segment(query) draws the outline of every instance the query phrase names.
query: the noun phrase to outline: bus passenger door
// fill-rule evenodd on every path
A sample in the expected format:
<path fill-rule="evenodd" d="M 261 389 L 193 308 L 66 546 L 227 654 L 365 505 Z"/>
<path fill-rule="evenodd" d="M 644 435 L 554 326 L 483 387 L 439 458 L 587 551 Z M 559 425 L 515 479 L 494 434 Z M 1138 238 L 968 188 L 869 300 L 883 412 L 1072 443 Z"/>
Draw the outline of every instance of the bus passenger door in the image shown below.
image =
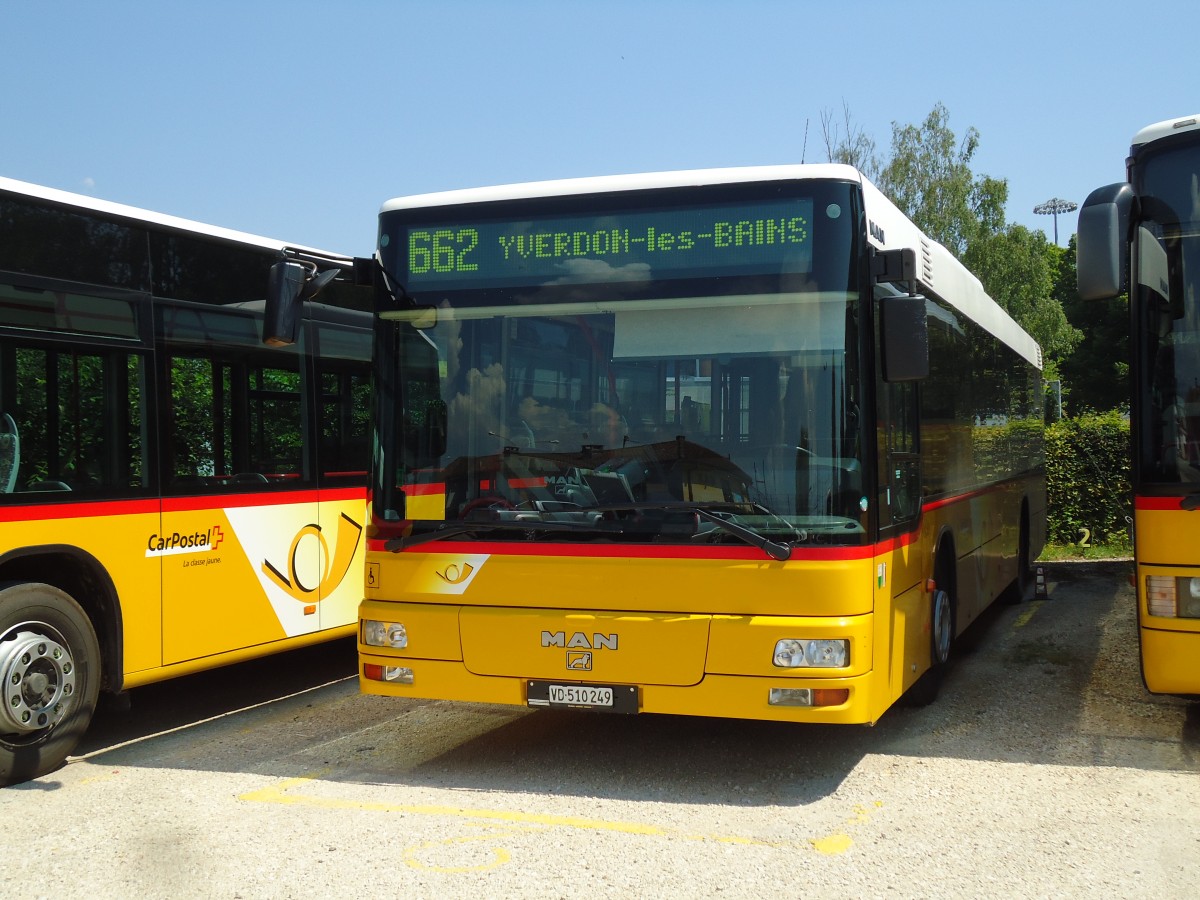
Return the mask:
<path fill-rule="evenodd" d="M 311 416 L 304 401 L 303 342 L 295 348 L 264 348 L 259 339 L 259 316 L 246 310 L 192 305 L 160 308 L 163 439 L 160 449 L 163 485 L 163 658 L 167 665 L 313 632 L 319 628 L 316 587 L 320 579 L 321 545 L 314 476 L 306 436 Z"/>
<path fill-rule="evenodd" d="M 878 503 L 881 532 L 900 533 L 907 530 L 919 515 L 921 505 L 920 458 L 918 443 L 918 413 L 916 401 L 917 389 L 913 382 L 898 383 L 880 383 L 878 387 L 879 397 L 879 493 Z"/>
<path fill-rule="evenodd" d="M 878 421 L 877 431 L 878 487 L 877 505 L 882 546 L 875 560 L 875 610 L 880 619 L 881 640 L 890 642 L 890 648 L 881 658 L 891 661 L 889 677 L 896 697 L 914 681 L 913 664 L 924 666 L 928 661 L 930 615 L 929 596 L 923 588 L 923 566 L 929 555 L 919 540 L 907 541 L 902 537 L 916 527 L 921 508 L 921 482 L 917 398 L 917 386 L 913 383 L 884 383 L 877 383 Z"/>
<path fill-rule="evenodd" d="M 371 423 L 370 368 L 372 333 L 372 315 L 347 311 L 339 313 L 336 321 L 311 321 L 310 326 L 314 344 L 312 360 L 315 391 L 319 501 L 318 519 L 322 559 L 318 595 L 320 628 L 327 630 L 357 622 L 358 606 L 362 600 L 365 557 L 366 488 Z"/>

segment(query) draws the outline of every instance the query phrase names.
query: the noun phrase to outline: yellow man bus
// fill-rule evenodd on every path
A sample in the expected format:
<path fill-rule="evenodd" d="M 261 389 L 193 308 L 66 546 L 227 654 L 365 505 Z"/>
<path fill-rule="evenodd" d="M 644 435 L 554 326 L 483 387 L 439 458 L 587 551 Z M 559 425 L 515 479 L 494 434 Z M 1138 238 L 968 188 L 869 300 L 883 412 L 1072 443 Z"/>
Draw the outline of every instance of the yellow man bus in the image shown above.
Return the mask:
<path fill-rule="evenodd" d="M 109 692 L 354 632 L 361 587 L 369 424 L 370 292 L 341 275 L 307 308 L 291 346 L 264 347 L 260 329 L 270 274 L 352 272 L 352 259 L 0 178 L 0 785 L 35 777 L 58 767 L 86 729 L 101 690 Z"/>
<path fill-rule="evenodd" d="M 811 165 L 604 177 L 453 192 L 392 200 L 381 210 L 375 362 L 376 452 L 369 494 L 366 595 L 360 611 L 360 686 L 366 693 L 532 706 L 836 723 L 873 723 L 904 693 L 924 703 L 934 697 L 955 637 L 1008 587 L 1021 584 L 1045 537 L 1045 495 L 1039 348 L 944 248 L 928 239 L 858 172 L 845 166 Z"/>
<path fill-rule="evenodd" d="M 1151 124 L 1135 135 L 1127 165 L 1127 181 L 1094 190 L 1080 211 L 1078 234 L 1078 288 L 1083 300 L 1112 299 L 1128 289 L 1131 318 L 1131 416 L 1137 609 L 1143 679 L 1150 692 L 1200 697 L 1200 517 L 1200 375 L 1200 115 Z"/>

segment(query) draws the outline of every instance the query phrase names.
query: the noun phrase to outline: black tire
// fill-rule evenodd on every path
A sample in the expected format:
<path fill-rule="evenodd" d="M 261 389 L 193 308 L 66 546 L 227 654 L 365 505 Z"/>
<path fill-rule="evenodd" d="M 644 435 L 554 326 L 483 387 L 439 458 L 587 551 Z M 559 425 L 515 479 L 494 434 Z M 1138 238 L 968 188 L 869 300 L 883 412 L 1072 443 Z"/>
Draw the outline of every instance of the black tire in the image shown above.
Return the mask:
<path fill-rule="evenodd" d="M 916 707 L 926 706 L 935 701 L 940 691 L 953 644 L 956 624 L 955 603 L 952 587 L 944 587 L 953 583 L 949 579 L 943 580 L 947 573 L 939 570 L 939 578 L 935 579 L 936 588 L 930 596 L 931 609 L 930 648 L 930 666 L 908 690 L 904 696 L 905 705 Z"/>
<path fill-rule="evenodd" d="M 8 583 L 0 587 L 0 787 L 21 782 L 55 771 L 75 748 L 88 727 L 96 706 L 100 682 L 100 651 L 94 628 L 79 604 L 61 590 L 41 583 Z"/>
<path fill-rule="evenodd" d="M 1005 593 L 1004 598 L 1007 603 L 1014 605 L 1022 602 L 1028 597 L 1033 578 L 1028 518 L 1028 514 L 1023 509 L 1022 513 L 1018 545 L 1017 562 L 1017 574 L 1013 583 Z"/>

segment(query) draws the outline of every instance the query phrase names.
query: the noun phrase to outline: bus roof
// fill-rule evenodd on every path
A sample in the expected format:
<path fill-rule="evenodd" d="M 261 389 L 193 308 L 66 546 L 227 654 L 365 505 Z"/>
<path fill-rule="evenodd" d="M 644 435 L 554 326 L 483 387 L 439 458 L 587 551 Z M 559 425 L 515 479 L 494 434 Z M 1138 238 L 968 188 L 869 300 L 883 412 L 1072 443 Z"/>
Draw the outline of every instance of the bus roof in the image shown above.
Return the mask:
<path fill-rule="evenodd" d="M 170 231 L 183 232 L 224 242 L 276 251 L 281 254 L 289 250 L 302 255 L 344 264 L 352 260 L 349 256 L 291 243 L 111 202 L 0 176 L 0 193 L 8 193 L 41 200 L 51 204 L 68 207 L 147 225 Z"/>
<path fill-rule="evenodd" d="M 1181 118 L 1170 119 L 1147 126 L 1139 131 L 1133 138 L 1132 147 L 1137 148 L 1141 146 L 1171 135 L 1187 131 L 1200 131 L 1200 114 Z"/>
<path fill-rule="evenodd" d="M 381 213 L 394 210 L 534 198 L 552 197 L 676 187 L 700 186 L 781 180 L 814 179 L 836 179 L 860 182 L 863 176 L 853 167 L 837 164 L 806 164 L 752 167 L 720 168 L 590 177 L 523 183 L 431 193 L 395 198 L 381 206 Z"/>
<path fill-rule="evenodd" d="M 707 169 L 556 180 L 430 193 L 392 199 L 381 206 L 380 214 L 394 211 L 486 202 L 618 192 L 623 191 L 775 181 L 816 180 L 838 180 L 861 184 L 866 214 L 875 227 L 868 230 L 868 243 L 880 249 L 911 247 L 920 261 L 918 281 L 953 305 L 1040 369 L 1043 363 L 1040 346 L 984 290 L 977 277 L 944 247 L 923 234 L 920 229 L 856 168 L 840 164 L 795 164 L 788 165 Z"/>

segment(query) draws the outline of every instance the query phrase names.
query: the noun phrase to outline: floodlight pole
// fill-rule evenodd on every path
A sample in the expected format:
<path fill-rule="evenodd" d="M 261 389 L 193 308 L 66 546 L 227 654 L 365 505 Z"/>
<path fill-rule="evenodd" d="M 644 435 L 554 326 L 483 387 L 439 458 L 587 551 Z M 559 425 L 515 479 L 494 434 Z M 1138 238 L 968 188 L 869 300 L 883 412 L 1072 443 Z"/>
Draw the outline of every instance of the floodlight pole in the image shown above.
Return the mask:
<path fill-rule="evenodd" d="M 1036 214 L 1049 214 L 1053 216 L 1054 226 L 1054 242 L 1057 247 L 1058 243 L 1057 214 L 1072 212 L 1078 208 L 1076 203 L 1058 198 L 1053 198 L 1045 202 L 1034 207 L 1033 212 Z"/>

